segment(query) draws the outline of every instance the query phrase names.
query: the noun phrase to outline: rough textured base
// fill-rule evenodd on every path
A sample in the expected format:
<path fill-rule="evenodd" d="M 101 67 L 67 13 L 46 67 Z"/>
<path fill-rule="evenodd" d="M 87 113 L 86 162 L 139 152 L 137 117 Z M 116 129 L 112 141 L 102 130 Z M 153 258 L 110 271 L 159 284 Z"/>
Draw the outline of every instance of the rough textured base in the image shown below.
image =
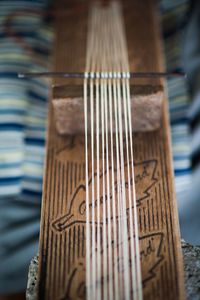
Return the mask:
<path fill-rule="evenodd" d="M 183 240 L 182 241 L 182 248 L 184 259 L 184 267 L 185 275 L 186 289 L 187 299 L 190 300 L 200 300 L 200 246 L 193 246 L 187 243 Z M 29 300 L 37 300 L 37 291 L 38 285 L 37 281 L 38 267 L 38 256 L 35 256 L 31 261 L 29 269 L 28 280 L 26 295 L 26 299 Z"/>
<path fill-rule="evenodd" d="M 29 300 L 37 300 L 38 283 L 37 279 L 38 271 L 38 255 L 36 255 L 31 261 L 29 268 L 28 278 L 26 294 L 26 299 Z"/>
<path fill-rule="evenodd" d="M 193 246 L 187 243 L 183 240 L 182 241 L 182 246 L 184 261 L 184 267 L 185 275 L 186 289 L 187 299 L 190 300 L 199 300 L 200 298 L 200 246 Z"/>

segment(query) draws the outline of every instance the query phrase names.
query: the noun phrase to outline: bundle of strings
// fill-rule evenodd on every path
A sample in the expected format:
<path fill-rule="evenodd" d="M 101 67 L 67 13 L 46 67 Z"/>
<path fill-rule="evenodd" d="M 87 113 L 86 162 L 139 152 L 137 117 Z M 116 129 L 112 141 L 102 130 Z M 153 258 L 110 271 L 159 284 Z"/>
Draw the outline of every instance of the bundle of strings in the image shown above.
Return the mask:
<path fill-rule="evenodd" d="M 97 3 L 92 4 L 89 19 L 86 61 L 86 69 L 84 83 L 85 144 L 86 178 L 86 277 L 87 299 L 142 299 L 142 292 L 137 213 L 134 174 L 132 126 L 128 55 L 123 21 L 120 4 L 115 1 L 104 7 Z"/>

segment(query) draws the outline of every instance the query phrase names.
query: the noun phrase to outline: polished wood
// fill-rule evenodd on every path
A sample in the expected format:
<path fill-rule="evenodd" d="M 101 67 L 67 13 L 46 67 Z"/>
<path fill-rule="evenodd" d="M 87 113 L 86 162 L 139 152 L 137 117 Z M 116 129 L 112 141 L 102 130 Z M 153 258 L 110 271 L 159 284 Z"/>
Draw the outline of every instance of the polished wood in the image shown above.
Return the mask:
<path fill-rule="evenodd" d="M 50 100 L 46 152 L 46 161 L 44 177 L 41 222 L 39 258 L 39 299 L 55 300 L 60 299 L 85 299 L 85 212 L 84 208 L 85 202 L 85 164 L 84 137 L 80 135 L 61 136 L 57 133 L 53 111 L 52 102 Z M 167 101 L 166 96 L 162 108 L 161 129 L 151 132 L 133 133 L 134 149 L 135 179 L 136 188 L 141 261 L 144 299 L 161 300 L 180 300 L 185 299 L 183 275 L 183 267 L 176 199 L 174 191 L 174 185 Z M 157 9 L 154 0 L 123 1 L 123 6 L 129 50 L 130 69 L 134 71 L 163 71 L 162 57 Z M 76 6 L 78 1 L 74 1 L 74 5 L 79 8 L 71 11 L 68 18 L 60 17 L 56 22 L 56 35 L 54 65 L 54 71 L 72 71 L 77 70 L 84 71 L 85 49 L 85 39 L 87 19 L 87 3 L 81 6 Z M 141 79 L 134 83 L 141 85 L 161 85 L 165 83 L 159 79 L 155 81 L 151 79 Z M 76 47 L 76 41 L 72 46 L 70 42 L 74 35 L 82 42 L 82 49 Z M 62 78 L 58 78 L 54 80 L 54 86 L 66 85 L 66 81 Z M 63 9 L 67 9 L 67 0 L 58 2 Z M 129 46 L 133 43 L 134 47 Z"/>

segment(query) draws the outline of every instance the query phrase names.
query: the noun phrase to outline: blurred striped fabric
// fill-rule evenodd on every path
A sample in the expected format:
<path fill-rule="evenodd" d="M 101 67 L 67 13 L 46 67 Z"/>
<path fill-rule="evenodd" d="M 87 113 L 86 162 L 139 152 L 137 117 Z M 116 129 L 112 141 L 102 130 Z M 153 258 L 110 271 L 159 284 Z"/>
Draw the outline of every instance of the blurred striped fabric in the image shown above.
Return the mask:
<path fill-rule="evenodd" d="M 16 73 L 24 71 L 47 71 L 51 62 L 49 54 L 52 47 L 53 33 L 49 25 L 45 23 L 41 14 L 46 8 L 46 0 L 2 0 L 0 4 L 0 125 L 0 259 L 0 294 L 24 289 L 26 285 L 27 269 L 31 258 L 37 252 L 39 229 L 40 207 L 41 199 L 45 136 L 45 130 L 47 114 L 48 82 L 43 79 L 31 79 L 21 80 L 16 78 Z M 190 163 L 190 141 L 188 129 L 187 111 L 189 107 L 189 101 L 184 80 L 178 78 L 168 80 L 168 87 L 172 132 L 174 163 L 176 179 L 176 189 L 179 200 L 185 197 L 190 181 L 191 168 Z M 162 0 L 161 6 L 164 35 L 164 45 L 167 69 L 177 69 L 181 67 L 179 43 L 182 37 L 182 28 L 174 34 L 174 29 L 182 20 L 188 7 L 187 1 Z M 8 15 L 18 11 L 28 10 L 34 9 L 35 13 L 23 14 L 16 16 L 12 19 L 11 25 L 31 48 L 34 55 L 30 54 L 13 39 L 6 34 L 4 23 Z"/>
<path fill-rule="evenodd" d="M 183 78 L 172 78 L 167 81 L 171 127 L 171 135 L 172 139 L 173 155 L 176 193 L 180 210 L 181 212 L 187 204 L 189 196 L 189 190 L 191 183 L 191 175 L 192 171 L 191 166 L 191 145 L 190 129 L 188 119 L 188 111 L 190 107 L 190 99 L 187 88 L 187 81 Z M 163 30 L 163 37 L 166 66 L 167 69 L 176 71 L 183 69 L 182 50 L 184 36 L 184 32 L 189 6 L 189 0 L 162 0 L 161 3 L 162 20 Z"/>
<path fill-rule="evenodd" d="M 44 154 L 44 145 L 47 103 L 48 87 L 46 82 L 42 79 L 33 79 L 19 80 L 16 76 L 16 72 L 31 71 L 46 71 L 49 64 L 49 60 L 48 56 L 52 41 L 52 35 L 46 25 L 42 22 L 41 13 L 45 6 L 44 1 L 1 1 L 0 18 L 0 36 L 1 40 L 0 55 L 0 136 L 1 140 L 0 151 L 0 196 L 13 196 L 22 193 L 25 197 L 37 195 L 41 196 L 42 176 L 42 169 Z M 13 17 L 11 25 L 24 40 L 33 50 L 34 56 L 32 56 L 11 38 L 6 35 L 3 24 L 5 16 L 17 11 L 23 12 L 20 16 Z M 23 10 L 34 8 L 36 12 L 27 17 Z"/>
<path fill-rule="evenodd" d="M 11 293 L 18 290 L 25 289 L 27 277 L 27 272 L 31 257 L 37 253 L 39 230 L 40 208 L 41 200 L 43 165 L 45 149 L 45 132 L 47 117 L 47 104 L 49 85 L 44 79 L 31 79 L 21 80 L 16 77 L 17 72 L 46 71 L 50 66 L 50 51 L 52 47 L 53 32 L 48 24 L 44 20 L 42 13 L 46 11 L 46 2 L 42 0 L 11 0 L 0 1 L 0 294 Z M 10 25 L 24 41 L 31 49 L 31 53 L 7 34 L 7 26 L 5 29 L 5 23 L 11 15 Z"/>
<path fill-rule="evenodd" d="M 42 19 L 40 12 L 44 11 L 45 5 L 45 0 L 31 1 L 12 1 L 1 1 L 0 18 L 0 36 L 1 40 L 0 55 L 0 133 L 1 140 L 0 151 L 0 196 L 12 196 L 22 194 L 26 197 L 41 196 L 44 149 L 45 127 L 47 106 L 46 101 L 48 93 L 48 86 L 44 79 L 31 79 L 21 80 L 16 78 L 16 73 L 23 71 L 45 71 L 49 64 L 48 54 L 52 43 L 52 33 Z M 184 194 L 188 187 L 190 180 L 190 142 L 188 132 L 187 111 L 189 107 L 189 100 L 184 79 L 178 78 L 168 80 L 169 105 L 172 129 L 172 135 L 174 159 L 174 166 L 176 178 L 176 188 L 178 196 Z M 178 69 L 182 67 L 180 56 L 180 50 L 182 30 L 174 31 L 181 22 L 188 8 L 188 1 L 184 0 L 163 0 L 161 6 L 164 36 L 164 46 L 166 57 L 166 65 L 169 70 Z M 28 9 L 33 9 L 39 12 L 27 17 L 26 14 L 14 17 L 12 22 L 12 26 L 25 40 L 34 51 L 34 57 L 31 56 L 12 39 L 5 34 L 3 23 L 5 17 L 14 12 Z"/>

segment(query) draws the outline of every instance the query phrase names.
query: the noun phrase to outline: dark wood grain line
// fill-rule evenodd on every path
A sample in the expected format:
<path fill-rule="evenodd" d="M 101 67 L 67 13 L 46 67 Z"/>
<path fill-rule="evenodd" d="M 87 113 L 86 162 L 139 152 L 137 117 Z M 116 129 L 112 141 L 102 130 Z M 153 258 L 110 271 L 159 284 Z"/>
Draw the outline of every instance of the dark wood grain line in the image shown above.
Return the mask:
<path fill-rule="evenodd" d="M 163 193 L 163 194 L 165 210 L 166 230 L 168 243 L 168 245 L 169 265 L 169 271 L 170 273 L 168 278 L 166 279 L 171 280 L 171 278 L 174 278 L 173 263 L 173 259 L 171 251 L 172 251 L 171 246 L 171 241 L 172 228 L 170 225 L 169 220 L 170 222 L 168 207 L 167 208 L 168 202 L 166 187 L 164 180 L 166 172 L 165 174 L 165 171 L 167 171 L 163 168 L 165 167 L 163 161 L 163 147 L 162 149 L 160 145 L 161 168 L 162 169 L 163 187 L 162 185 Z M 174 284 L 172 284 L 171 288 L 172 294 L 174 290 Z"/>
<path fill-rule="evenodd" d="M 40 267 L 40 271 L 39 273 L 41 278 L 44 278 L 44 280 L 40 280 L 39 283 L 39 295 L 38 293 L 39 300 L 41 299 L 45 299 L 45 291 L 47 276 L 47 261 L 48 251 L 46 251 L 48 244 L 49 240 L 49 236 L 46 231 L 46 227 L 49 223 L 49 209 L 50 205 L 49 201 L 47 201 L 49 182 L 51 180 L 50 176 L 51 172 L 51 166 L 50 162 L 52 161 L 52 149 L 47 150 L 46 167 L 47 171 L 45 179 L 44 188 L 45 191 L 43 195 L 43 200 L 42 205 L 43 207 L 42 212 L 42 216 L 41 221 L 42 219 L 41 226 L 42 238 L 40 241 L 40 246 L 42 257 L 40 257 L 40 261 L 41 259 L 39 267 Z M 45 217 L 45 211 L 48 211 L 48 215 L 46 219 Z"/>
<path fill-rule="evenodd" d="M 154 211 L 156 215 L 156 219 L 157 229 L 162 229 L 162 227 L 160 221 L 160 217 L 158 216 L 162 215 L 160 213 L 162 209 L 162 207 L 159 207 L 158 200 L 157 187 L 155 187 L 154 192 L 155 190 L 154 196 L 155 194 L 154 199 L 155 203 L 155 207 Z"/>
<path fill-rule="evenodd" d="M 60 258 L 61 254 L 60 245 L 60 235 L 55 235 L 54 233 L 55 237 L 55 261 L 54 268 L 56 276 L 55 277 L 54 282 L 55 287 L 54 292 L 55 297 L 56 297 L 56 293 L 59 289 L 59 285 L 60 279 L 59 281 L 60 275 L 60 269 L 61 265 L 59 263 Z M 61 162 L 59 161 L 57 162 L 56 175 L 56 192 L 55 190 L 56 196 L 54 200 L 55 209 L 54 214 L 56 219 L 58 216 L 60 211 L 61 201 L 61 187 L 62 189 L 61 182 Z"/>
<path fill-rule="evenodd" d="M 81 181 L 81 172 L 82 174 L 81 170 L 82 166 L 80 163 L 79 165 L 78 178 L 79 181 Z"/>
<path fill-rule="evenodd" d="M 62 184 L 61 188 L 62 192 L 61 193 L 61 203 L 60 212 L 59 212 L 61 215 L 64 210 L 64 206 L 65 190 L 66 183 L 65 180 L 65 166 L 66 165 L 62 164 L 61 171 L 61 180 Z"/>
<path fill-rule="evenodd" d="M 55 210 L 56 217 L 59 215 L 61 203 L 61 196 L 60 198 L 62 186 L 61 183 L 61 177 L 62 179 L 61 172 L 61 163 L 62 162 L 58 161 L 57 172 L 56 185 L 57 197 L 56 208 L 56 212 Z"/>
<path fill-rule="evenodd" d="M 58 263 L 59 259 L 58 254 L 59 254 L 58 241 L 58 236 L 56 235 L 54 235 L 54 243 L 53 241 L 54 247 L 54 258 L 52 262 L 53 269 L 54 271 L 53 282 L 52 286 L 53 285 L 52 299 L 54 299 L 58 296 L 56 296 L 58 293 L 58 283 L 59 271 L 59 267 L 60 267 Z"/>
<path fill-rule="evenodd" d="M 85 163 L 83 163 L 82 166 L 82 179 L 85 180 Z"/>
<path fill-rule="evenodd" d="M 141 212 L 141 208 L 138 209 L 139 215 L 138 213 L 139 217 L 138 219 L 139 223 L 139 231 L 142 232 L 142 219 Z"/>
<path fill-rule="evenodd" d="M 144 160 L 143 159 L 143 150 L 141 146 L 141 141 L 139 140 L 138 146 L 139 160 L 140 161 Z"/>
<path fill-rule="evenodd" d="M 70 192 L 69 185 L 70 185 L 69 182 L 69 173 L 70 169 L 69 166 L 70 165 L 68 161 L 67 161 L 65 165 L 66 167 L 66 194 L 67 202 L 68 204 L 69 195 L 70 197 L 70 193 L 69 190 Z"/>
<path fill-rule="evenodd" d="M 60 249 L 59 262 L 60 267 L 59 280 L 58 278 L 59 282 L 58 288 L 61 292 L 64 287 L 63 286 L 63 280 L 62 280 L 65 275 L 64 272 L 64 267 L 65 269 L 64 262 L 64 247 L 63 249 L 64 241 L 64 235 L 62 234 L 59 239 L 59 245 Z"/>
<path fill-rule="evenodd" d="M 51 218 L 52 220 L 57 217 L 57 201 L 56 203 L 57 197 L 57 190 L 58 182 L 57 184 L 58 178 L 58 162 L 55 158 L 55 166 L 53 172 L 53 200 L 52 199 L 53 205 L 51 213 Z"/>
<path fill-rule="evenodd" d="M 75 188 L 77 185 L 77 180 L 78 182 L 77 177 L 77 163 L 75 163 L 74 177 L 74 182 Z"/>
<path fill-rule="evenodd" d="M 157 299 L 163 299 L 163 298 L 160 282 L 160 267 L 159 269 L 159 276 L 157 276 L 158 279 L 156 281 L 156 287 L 157 295 Z"/>
<path fill-rule="evenodd" d="M 151 286 L 151 291 L 152 289 L 151 295 L 151 299 L 157 299 L 157 294 L 154 281 L 152 281 Z"/>
<path fill-rule="evenodd" d="M 148 142 L 149 138 L 148 139 L 148 134 L 145 133 L 145 138 L 144 136 L 145 140 L 143 154 L 143 156 L 144 154 L 143 159 L 145 159 L 150 156 L 149 153 L 149 146 Z"/>
<path fill-rule="evenodd" d="M 144 206 L 142 210 L 143 214 L 143 219 L 144 229 L 145 234 L 147 229 L 146 218 L 146 210 Z"/>
<path fill-rule="evenodd" d="M 173 258 L 174 274 L 178 274 L 177 270 L 176 253 L 174 239 L 174 228 L 172 218 L 173 209 L 171 204 L 172 200 L 170 195 L 169 186 L 168 176 L 166 176 L 165 179 L 165 184 L 167 192 L 168 199 L 169 213 L 170 222 L 171 228 L 171 236 L 172 244 Z M 179 295 L 179 291 L 178 276 L 174 276 L 174 287 L 176 291 L 177 295 L 177 298 Z M 166 157 L 167 156 L 163 157 L 165 169 L 167 170 L 167 166 Z M 163 148 L 165 145 L 165 141 L 163 141 L 164 143 Z"/>
<path fill-rule="evenodd" d="M 46 200 L 48 204 L 45 211 L 44 212 L 44 219 L 47 219 L 48 220 L 48 224 L 49 226 L 50 218 L 50 209 L 51 203 L 48 198 L 49 198 L 49 194 L 48 192 L 51 187 L 51 176 L 49 176 L 46 188 L 45 187 L 46 195 Z M 50 251 L 47 251 L 51 237 L 48 230 L 46 232 L 47 238 L 48 236 L 47 242 L 45 246 L 44 245 L 42 246 L 46 248 L 44 249 L 46 252 L 45 273 L 48 274 L 49 264 L 49 255 L 51 255 Z M 39 299 L 45 299 L 46 297 L 46 286 L 48 286 L 48 277 L 44 275 L 46 274 L 40 273 L 40 276 L 44 276 L 45 280 L 43 284 L 43 286 L 40 286 Z M 47 167 L 49 175 L 50 175 L 52 170 L 53 156 L 53 150 L 51 147 L 48 152 L 49 154 L 49 158 L 47 155 Z M 46 218 L 46 210 L 48 213 L 48 217 Z M 41 279 L 40 281 L 40 285 L 42 283 Z M 45 201 L 45 198 L 42 200 Z M 43 203 L 44 205 L 44 202 Z"/>
<path fill-rule="evenodd" d="M 169 264 L 168 264 L 166 260 L 164 263 L 164 268 L 166 276 L 167 280 L 168 279 L 165 284 L 166 284 L 166 289 L 168 292 L 168 298 L 171 299 L 172 299 L 172 296 L 174 296 L 173 290 L 171 290 L 172 285 L 171 283 L 173 279 L 169 277 L 170 275 L 169 273 L 171 272 Z"/>
<path fill-rule="evenodd" d="M 81 239 L 80 234 L 80 225 L 78 225 L 78 230 L 77 243 L 77 256 L 79 259 L 80 255 L 80 246 L 81 242 L 79 241 L 81 241 L 80 237 Z"/>
<path fill-rule="evenodd" d="M 151 140 L 150 145 L 152 146 L 150 146 L 152 149 L 152 155 L 153 157 L 157 157 L 156 152 L 156 151 L 155 147 L 156 149 L 155 140 L 156 133 L 151 135 Z"/>
<path fill-rule="evenodd" d="M 72 256 L 73 254 L 73 259 L 72 260 L 74 264 L 75 260 L 76 255 L 75 257 L 76 251 L 76 245 L 77 247 L 76 240 L 76 225 L 74 225 L 73 228 L 73 251 Z"/>
<path fill-rule="evenodd" d="M 61 214 L 67 210 L 67 202 L 66 204 L 67 196 L 67 191 L 68 183 L 66 179 L 67 177 L 67 164 L 64 160 L 62 163 L 62 194 L 61 192 L 62 198 L 62 205 L 60 214 Z M 66 282 L 65 283 L 66 274 L 65 276 L 66 264 L 66 247 L 64 246 L 65 244 L 66 239 L 66 235 L 65 233 L 61 235 L 61 240 L 60 238 L 61 246 L 60 244 L 61 250 L 61 259 L 62 267 L 61 271 L 62 275 L 60 277 L 60 285 L 62 290 L 64 289 Z"/>
<path fill-rule="evenodd" d="M 164 264 L 162 264 L 161 269 L 161 279 L 162 285 L 161 289 L 163 292 L 163 298 L 161 299 L 165 300 L 169 300 L 168 297 L 168 291 L 166 287 L 166 280 L 168 280 L 168 278 L 167 278 L 165 273 Z"/>
<path fill-rule="evenodd" d="M 66 281 L 68 270 L 68 261 L 67 259 L 69 251 L 68 248 L 68 229 L 64 234 L 64 241 L 62 247 L 64 247 L 64 256 L 63 260 L 64 270 L 63 269 L 64 275 L 62 279 L 62 286 L 65 287 L 66 285 Z M 64 208 L 65 208 L 64 212 L 66 213 L 68 208 L 68 203 L 70 195 L 69 188 L 69 162 L 67 161 L 66 160 L 64 164 L 65 166 L 65 193 Z"/>
<path fill-rule="evenodd" d="M 62 289 L 62 279 L 64 275 L 63 267 L 64 269 L 63 260 L 64 250 L 62 246 L 63 240 L 63 235 L 59 235 L 58 238 L 59 248 L 58 261 L 58 265 L 60 268 L 60 273 L 58 269 L 58 284 L 57 289 L 60 290 Z M 63 211 L 64 187 L 64 166 L 63 162 L 62 165 L 60 162 L 59 167 L 60 170 L 59 175 L 59 187 L 60 191 L 59 196 L 60 208 L 58 211 L 58 215 L 61 215 Z"/>
<path fill-rule="evenodd" d="M 51 271 L 52 259 L 53 255 L 52 251 L 53 247 L 53 234 L 51 229 L 49 225 L 48 229 L 49 241 L 48 249 L 50 249 L 48 257 L 48 267 L 47 271 L 48 275 L 48 279 L 46 291 L 46 299 L 51 299 L 52 289 L 52 279 L 53 275 Z M 55 170 L 55 166 L 54 151 L 53 152 L 53 153 L 51 161 L 51 179 L 49 189 L 50 189 L 49 198 L 49 221 L 53 220 L 52 219 L 53 201 L 54 181 L 54 177 L 53 175 Z"/>
<path fill-rule="evenodd" d="M 133 135 L 132 133 L 133 145 L 133 158 L 134 162 L 136 162 L 138 157 L 137 145 L 134 141 L 135 137 L 136 137 L 136 133 L 134 133 Z"/>
<path fill-rule="evenodd" d="M 148 230 L 151 231 L 151 218 L 152 214 L 150 214 L 150 207 L 149 203 L 150 199 L 151 198 L 147 199 L 147 209 L 148 223 Z M 153 214 L 153 211 L 152 212 Z"/>
<path fill-rule="evenodd" d="M 154 204 L 155 200 L 156 202 L 155 195 L 154 193 L 154 198 L 152 198 L 150 199 L 151 203 L 151 214 L 150 214 L 152 217 L 152 229 L 155 230 L 155 209 L 153 208 L 155 208 Z M 157 210 L 158 212 L 158 208 L 157 206 Z"/>
<path fill-rule="evenodd" d="M 66 281 L 68 270 L 67 260 L 68 254 L 68 247 L 67 247 L 68 245 L 67 240 L 68 238 L 67 231 L 65 231 L 64 236 L 64 241 L 62 246 L 64 247 L 64 255 L 63 259 L 64 271 L 63 269 L 64 275 L 62 279 L 62 285 L 64 289 L 66 285 Z"/>
<path fill-rule="evenodd" d="M 85 238 L 86 240 L 85 233 L 85 226 L 82 226 L 82 255 L 84 258 L 85 250 Z"/>
<path fill-rule="evenodd" d="M 71 244 L 71 228 L 69 228 L 69 234 L 68 238 L 69 236 L 68 243 L 68 274 L 70 272 L 71 268 L 71 247 L 72 249 Z"/>
<path fill-rule="evenodd" d="M 57 279 L 56 269 L 57 263 L 56 265 L 57 259 L 57 235 L 56 237 L 54 233 L 52 235 L 52 242 L 51 242 L 53 246 L 51 249 L 52 253 L 52 261 L 50 262 L 51 268 L 50 267 L 51 277 L 51 295 L 52 299 L 55 297 L 56 293 L 56 277 Z M 51 216 L 52 220 L 57 217 L 57 200 L 58 202 L 57 195 L 57 190 L 58 172 L 58 162 L 55 158 L 55 167 L 53 171 L 53 197 L 52 201 L 53 203 L 52 207 Z"/>
<path fill-rule="evenodd" d="M 70 188 L 70 196 L 72 194 L 73 188 L 73 171 L 74 163 L 72 162 L 70 162 L 70 170 L 69 174 Z"/>
<path fill-rule="evenodd" d="M 155 157 L 153 143 L 152 142 L 153 134 L 151 133 L 147 136 L 149 136 L 149 144 L 148 142 L 151 157 L 154 158 Z"/>
<path fill-rule="evenodd" d="M 163 216 L 164 218 L 163 206 L 162 195 L 161 190 L 161 186 L 160 181 L 158 185 L 159 195 L 159 204 L 161 215 L 161 220 L 162 228 L 164 228 L 164 219 Z"/>

